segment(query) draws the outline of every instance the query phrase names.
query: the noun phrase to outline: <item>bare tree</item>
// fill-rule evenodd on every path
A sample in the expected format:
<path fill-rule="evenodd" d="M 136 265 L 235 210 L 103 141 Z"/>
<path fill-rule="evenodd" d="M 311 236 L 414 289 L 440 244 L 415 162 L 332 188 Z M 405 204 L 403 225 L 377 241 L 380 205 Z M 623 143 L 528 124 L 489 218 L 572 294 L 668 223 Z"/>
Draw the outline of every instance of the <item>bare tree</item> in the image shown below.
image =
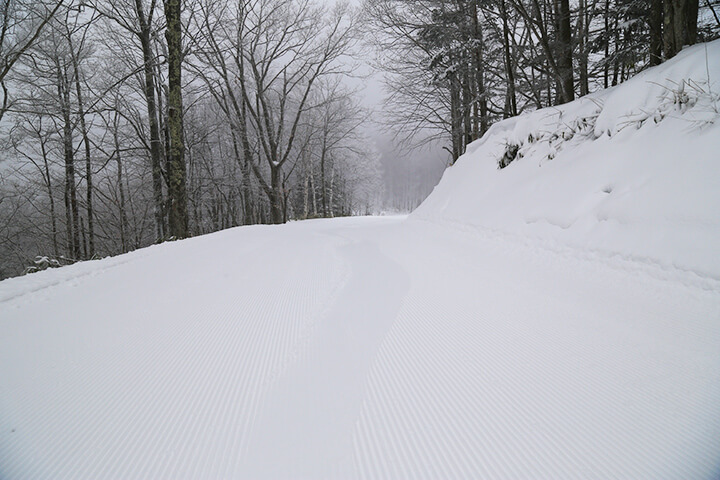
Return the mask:
<path fill-rule="evenodd" d="M 49 213 L 51 221 L 51 238 L 54 258 L 59 258 L 61 254 L 58 239 L 58 222 L 54 196 L 55 194 L 53 186 L 54 182 L 51 155 L 53 130 L 49 129 L 44 115 L 30 112 L 19 117 L 18 130 L 20 137 L 13 140 L 13 146 L 18 155 L 30 163 L 39 174 L 43 185 L 46 190 L 49 204 Z"/>
<path fill-rule="evenodd" d="M 307 113 L 318 106 L 312 102 L 311 93 L 319 79 L 344 72 L 347 67 L 336 63 L 339 58 L 348 53 L 355 41 L 355 20 L 346 6 L 338 6 L 328 18 L 323 9 L 314 5 L 307 0 L 288 2 L 276 0 L 259 0 L 246 5 L 241 12 L 241 19 L 246 25 L 246 36 L 240 43 L 242 49 L 243 71 L 247 71 L 246 81 L 248 85 L 242 92 L 249 119 L 256 131 L 261 154 L 269 170 L 269 179 L 263 176 L 259 168 L 252 168 L 270 201 L 272 223 L 281 223 L 285 220 L 283 212 L 284 198 L 282 168 L 291 157 L 299 125 Z"/>
<path fill-rule="evenodd" d="M 182 66 L 184 54 L 182 44 L 181 0 L 164 0 L 166 27 L 166 37 L 168 53 L 168 134 L 167 140 L 169 147 L 167 154 L 167 172 L 169 223 L 169 233 L 172 237 L 181 239 L 188 236 L 188 223 L 186 181 L 186 174 L 183 120 L 182 77 Z"/>
<path fill-rule="evenodd" d="M 150 155 L 152 170 L 156 240 L 161 241 L 166 237 L 166 229 L 163 187 L 163 142 L 161 138 L 161 128 L 159 103 L 161 99 L 158 93 L 161 81 L 158 74 L 159 62 L 156 46 L 159 28 L 157 0 L 122 0 L 102 1 L 98 0 L 92 4 L 100 14 L 131 35 L 131 41 L 135 41 L 142 58 L 140 67 L 143 77 L 141 82 L 147 113 L 147 122 L 149 129 L 149 140 L 148 150 Z"/>
<path fill-rule="evenodd" d="M 45 1 L 41 0 L 1 0 L 0 5 L 0 84 L 3 94 L 3 100 L 0 109 L 0 121 L 9 107 L 9 93 L 5 81 L 6 77 L 20 58 L 24 55 L 37 39 L 47 24 L 53 17 L 66 0 Z"/>
<path fill-rule="evenodd" d="M 327 168 L 335 159 L 363 153 L 360 146 L 358 128 L 369 119 L 357 102 L 353 100 L 353 92 L 345 88 L 339 79 L 334 79 L 329 82 L 319 82 L 319 89 L 316 102 L 319 106 L 312 114 L 312 127 L 311 150 L 319 162 L 320 182 L 320 193 L 323 217 L 327 217 L 332 215 L 332 204 L 329 200 L 332 190 L 326 174 Z"/>

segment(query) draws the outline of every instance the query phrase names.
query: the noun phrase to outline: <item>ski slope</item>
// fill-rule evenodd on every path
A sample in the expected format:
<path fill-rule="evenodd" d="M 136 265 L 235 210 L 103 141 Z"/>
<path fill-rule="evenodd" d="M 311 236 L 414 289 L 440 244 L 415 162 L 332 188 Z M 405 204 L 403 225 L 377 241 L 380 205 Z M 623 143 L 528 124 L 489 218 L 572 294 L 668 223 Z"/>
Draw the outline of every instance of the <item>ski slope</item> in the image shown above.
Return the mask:
<path fill-rule="evenodd" d="M 189 240 L 160 245 L 117 257 L 0 282 L 0 476 L 4 479 L 147 478 L 718 478 L 720 466 L 720 286 L 716 280 L 685 272 L 570 249 L 548 249 L 518 237 L 469 228 L 456 229 L 410 218 L 357 218 L 238 228 Z"/>
<path fill-rule="evenodd" d="M 0 282 L 0 479 L 10 479 L 421 479 L 720 479 L 720 96 L 720 41 L 685 49 L 677 57 L 617 87 L 562 106 L 499 122 L 450 169 L 425 203 L 409 217 L 348 218 L 238 228 Z M 501 171 L 496 166 L 511 143 L 517 146 L 518 157 Z"/>

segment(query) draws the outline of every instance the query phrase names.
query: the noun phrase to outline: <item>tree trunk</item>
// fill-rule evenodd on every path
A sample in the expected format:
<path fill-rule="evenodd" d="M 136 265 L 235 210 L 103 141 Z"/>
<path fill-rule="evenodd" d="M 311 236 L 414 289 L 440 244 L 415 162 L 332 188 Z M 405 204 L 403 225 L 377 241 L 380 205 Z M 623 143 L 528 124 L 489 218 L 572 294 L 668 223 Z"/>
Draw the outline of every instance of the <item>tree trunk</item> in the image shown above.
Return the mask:
<path fill-rule="evenodd" d="M 323 140 L 323 144 L 320 157 L 320 172 L 321 194 L 321 198 L 323 217 L 328 218 L 327 189 L 325 171 L 326 149 L 326 139 L 324 136 Z"/>
<path fill-rule="evenodd" d="M 483 33 L 481 29 L 479 21 L 476 1 L 470 1 L 470 14 L 472 25 L 472 37 L 477 43 L 472 52 L 472 58 L 471 67 L 473 71 L 469 80 L 471 84 L 471 92 L 474 98 L 473 105 L 473 129 L 472 140 L 479 138 L 484 134 L 487 129 L 487 97 L 484 84 L 483 43 Z"/>
<path fill-rule="evenodd" d="M 460 86 L 458 81 L 456 80 L 455 73 L 450 73 L 448 77 L 450 93 L 451 134 L 452 144 L 452 162 L 455 162 L 463 152 L 462 147 L 462 119 L 461 115 Z"/>
<path fill-rule="evenodd" d="M 684 30 L 683 28 L 684 36 L 683 45 L 692 45 L 697 43 L 697 28 L 699 9 L 699 0 L 686 0 L 685 23 Z"/>
<path fill-rule="evenodd" d="M 618 53 L 619 49 L 620 40 L 620 36 L 618 28 L 618 20 L 617 15 L 614 20 L 613 26 L 614 36 L 614 54 L 612 82 L 611 85 L 616 86 L 618 82 L 618 77 L 620 69 L 620 65 Z"/>
<path fill-rule="evenodd" d="M 181 0 L 165 0 L 165 13 L 167 25 L 166 32 L 166 37 L 168 49 L 168 116 L 169 146 L 167 168 L 167 174 L 169 209 L 169 227 L 170 235 L 178 239 L 186 238 L 188 234 L 188 223 L 186 181 L 186 169 L 184 157 L 182 88 L 181 78 L 183 53 L 182 48 Z"/>
<path fill-rule="evenodd" d="M 473 141 L 471 117 L 472 108 L 474 101 L 470 87 L 470 70 L 469 65 L 464 65 L 464 70 L 462 77 L 462 115 L 463 129 L 462 127 L 463 139 L 462 145 L 464 151 L 466 146 Z"/>
<path fill-rule="evenodd" d="M 580 95 L 583 96 L 589 93 L 588 62 L 588 54 L 587 52 L 589 21 L 587 17 L 587 0 L 579 0 L 578 19 L 578 52 L 579 74 L 579 79 Z"/>
<path fill-rule="evenodd" d="M 303 218 L 306 219 L 309 217 L 309 196 L 310 176 L 309 169 L 305 173 L 304 185 L 303 200 Z"/>
<path fill-rule="evenodd" d="M 605 56 L 603 72 L 604 86 L 606 90 L 609 86 L 609 74 L 610 64 L 609 60 L 610 44 L 610 29 L 609 10 L 610 0 L 605 0 L 604 9 L 604 29 L 606 37 L 605 40 Z"/>
<path fill-rule="evenodd" d="M 663 47 L 665 58 L 669 59 L 675 56 L 682 46 L 681 42 L 678 42 L 678 35 L 676 35 L 676 26 L 681 26 L 684 22 L 678 17 L 682 17 L 682 8 L 685 0 L 666 0 L 664 4 L 663 33 Z"/>
<path fill-rule="evenodd" d="M 271 219 L 273 224 L 282 224 L 284 220 L 282 186 L 281 171 L 280 167 L 271 167 L 271 189 L 269 197 L 271 210 Z"/>
<path fill-rule="evenodd" d="M 254 223 L 253 218 L 253 213 L 254 207 L 252 195 L 251 172 L 252 152 L 249 141 L 246 122 L 245 109 L 245 104 L 243 101 L 242 106 L 243 115 L 240 121 L 244 124 L 240 133 L 243 147 L 243 160 L 241 168 L 241 172 L 243 176 L 242 191 L 245 207 L 243 223 L 248 224 Z"/>
<path fill-rule="evenodd" d="M 244 208 L 243 209 L 243 224 L 246 225 L 253 223 L 252 198 L 250 172 L 250 167 L 249 162 L 251 161 L 248 157 L 249 153 L 242 153 L 238 144 L 237 134 L 232 127 L 230 131 L 232 139 L 235 156 L 241 171 L 242 178 L 241 191 L 241 196 Z M 243 152 L 246 152 L 248 149 L 243 148 Z M 244 135 L 241 130 L 240 135 Z"/>
<path fill-rule="evenodd" d="M 249 168 L 241 169 L 243 178 L 242 183 L 242 189 L 241 193 L 244 205 L 243 216 L 243 225 L 253 224 L 253 214 L 254 208 L 253 197 L 251 189 L 251 181 Z"/>
<path fill-rule="evenodd" d="M 80 218 L 80 229 L 81 235 L 82 255 L 84 259 L 88 259 L 87 241 L 84 220 L 81 216 Z"/>
<path fill-rule="evenodd" d="M 155 82 L 154 57 L 151 46 L 151 27 L 145 14 L 143 0 L 135 0 L 135 6 L 140 26 L 139 37 L 143 54 L 144 91 L 147 107 L 150 136 L 150 148 L 152 175 L 155 225 L 156 241 L 161 242 L 165 237 L 165 228 L 162 183 L 162 157 L 159 121 L 155 90 Z"/>
<path fill-rule="evenodd" d="M 691 45 L 697 42 L 697 23 L 699 4 L 698 0 L 664 0 L 664 7 L 663 30 L 663 47 L 666 59 L 672 58 L 681 50 L 684 45 Z"/>
<path fill-rule="evenodd" d="M 504 56 L 507 80 L 506 99 L 506 105 L 504 111 L 504 118 L 512 117 L 517 115 L 517 105 L 515 89 L 514 67 L 510 51 L 510 36 L 508 22 L 508 15 L 506 7 L 505 0 L 501 0 L 501 13 L 503 25 L 503 40 Z"/>
<path fill-rule="evenodd" d="M 53 252 L 56 259 L 60 256 L 57 238 L 57 223 L 54 199 L 52 189 L 52 180 L 50 174 L 47 152 L 44 140 L 40 139 L 40 144 L 44 165 L 48 193 L 50 205 L 50 210 L 52 233 Z"/>
<path fill-rule="evenodd" d="M 335 175 L 335 171 L 334 164 L 331 164 L 330 175 L 329 198 L 330 210 L 329 208 L 330 213 L 330 217 L 335 217 L 334 207 L 334 191 Z"/>
<path fill-rule="evenodd" d="M 479 99 L 480 121 L 480 129 L 479 136 L 483 136 L 489 127 L 488 106 L 487 94 L 484 81 L 484 67 L 482 57 L 479 61 L 480 68 L 478 72 Z"/>
<path fill-rule="evenodd" d="M 234 107 L 238 116 L 239 131 L 243 154 L 242 171 L 243 177 L 242 194 L 245 202 L 244 223 L 247 224 L 255 223 L 254 216 L 254 205 L 252 199 L 251 182 L 250 173 L 252 168 L 253 156 L 253 152 L 250 143 L 248 129 L 247 95 L 245 79 L 245 66 L 243 53 L 239 51 L 237 63 L 239 68 L 238 77 L 240 85 L 241 95 L 240 103 L 232 96 Z M 239 22 L 243 22 L 244 14 L 241 9 L 240 13 Z M 231 94 L 231 87 L 229 81 L 227 81 L 228 94 Z M 241 43 L 239 43 L 237 48 L 241 48 Z"/>
<path fill-rule="evenodd" d="M 558 29 L 558 34 L 557 38 L 558 50 L 557 60 L 559 77 L 560 97 L 563 103 L 569 102 L 575 99 L 574 90 L 574 86 L 572 56 L 572 40 L 570 18 L 570 11 L 569 0 L 555 0 Z"/>
<path fill-rule="evenodd" d="M 65 69 L 60 67 L 58 73 L 58 89 L 61 97 L 62 105 L 63 127 L 63 142 L 65 169 L 66 191 L 66 208 L 70 209 L 68 216 L 69 223 L 68 228 L 70 251 L 73 260 L 77 260 L 81 259 L 81 251 L 79 231 L 79 217 L 76 186 L 75 180 L 74 153 L 72 134 L 72 123 L 70 113 L 71 108 L 70 101 L 69 83 Z"/>
<path fill-rule="evenodd" d="M 117 182 L 119 193 L 119 200 L 120 228 L 120 232 L 121 248 L 123 253 L 128 252 L 127 239 L 127 234 L 128 224 L 125 206 L 125 194 L 123 184 L 123 170 L 118 132 L 117 117 L 118 115 L 116 111 L 115 118 L 115 123 L 113 127 L 113 137 L 115 150 L 117 170 Z"/>
<path fill-rule="evenodd" d="M 82 139 L 84 144 L 86 173 L 86 208 L 88 221 L 87 238 L 88 258 L 92 258 L 95 254 L 94 233 L 93 192 L 91 154 L 90 144 L 86 122 L 83 102 L 82 89 L 80 83 L 80 73 L 78 64 L 74 51 L 72 57 L 75 79 L 75 83 L 78 105 L 78 114 L 80 122 L 80 127 Z"/>
<path fill-rule="evenodd" d="M 663 0 L 651 0 L 651 8 L 649 18 L 650 37 L 649 52 L 649 66 L 659 65 L 662 60 L 662 55 L 663 39 L 662 35 L 663 17 Z"/>
<path fill-rule="evenodd" d="M 318 216 L 318 207 L 316 189 L 314 177 L 312 174 L 312 170 L 311 169 L 310 180 L 310 190 L 312 198 L 312 206 L 313 216 L 316 217 Z"/>

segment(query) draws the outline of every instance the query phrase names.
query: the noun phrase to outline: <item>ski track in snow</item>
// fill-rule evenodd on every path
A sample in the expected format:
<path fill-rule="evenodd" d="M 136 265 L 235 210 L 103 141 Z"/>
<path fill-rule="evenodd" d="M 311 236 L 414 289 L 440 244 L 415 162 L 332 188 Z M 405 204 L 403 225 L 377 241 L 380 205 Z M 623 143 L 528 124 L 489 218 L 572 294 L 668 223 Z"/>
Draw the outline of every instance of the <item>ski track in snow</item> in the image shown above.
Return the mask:
<path fill-rule="evenodd" d="M 412 278 L 423 279 L 407 300 L 380 354 L 372 377 L 364 414 L 356 434 L 361 465 L 368 465 L 363 478 L 702 478 L 717 471 L 719 451 L 711 439 L 686 428 L 695 415 L 717 418 L 720 408 L 709 399 L 681 388 L 685 368 L 705 379 L 703 361 L 717 365 L 718 325 L 708 322 L 702 307 L 695 312 L 677 304 L 676 288 L 650 278 L 642 299 L 611 282 L 618 272 L 574 261 L 564 263 L 552 255 L 528 255 L 527 249 L 474 239 L 462 248 L 436 248 L 437 258 L 404 249 Z M 683 356 L 699 338 L 713 338 L 712 345 L 694 359 Z M 646 375 L 655 368 L 654 375 L 671 377 L 673 382 L 661 386 Z M 562 269 L 555 285 L 547 285 L 547 268 Z M 421 273 L 427 269 L 450 282 L 440 282 Z M 478 262 L 454 253 L 477 251 Z M 656 347 L 675 341 L 679 343 L 669 351 Z M 412 264 L 412 258 L 426 258 L 425 263 Z M 709 310 L 719 320 L 717 305 Z M 685 407 L 691 400 L 696 411 Z M 623 323 L 632 318 L 637 324 Z"/>
<path fill-rule="evenodd" d="M 694 281 L 691 273 L 635 265 L 632 259 L 596 258 L 566 248 L 557 250 L 481 231 L 465 231 L 412 220 L 362 218 L 303 222 L 279 227 L 245 227 L 159 247 L 144 252 L 15 279 L 0 284 L 0 479 L 140 478 L 622 478 L 715 479 L 720 473 L 720 288 L 712 278 Z"/>

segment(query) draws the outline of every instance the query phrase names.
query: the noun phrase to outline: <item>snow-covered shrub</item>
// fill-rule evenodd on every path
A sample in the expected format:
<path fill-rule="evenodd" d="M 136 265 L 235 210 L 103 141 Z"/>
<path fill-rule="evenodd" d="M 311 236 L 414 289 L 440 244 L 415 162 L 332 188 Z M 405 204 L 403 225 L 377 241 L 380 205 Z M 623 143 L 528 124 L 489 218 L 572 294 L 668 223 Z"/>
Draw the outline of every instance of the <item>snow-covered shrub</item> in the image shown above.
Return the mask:
<path fill-rule="evenodd" d="M 24 274 L 34 273 L 40 271 L 45 270 L 49 268 L 58 268 L 62 266 L 61 260 L 54 258 L 46 256 L 37 256 L 33 262 L 33 264 L 27 267 L 23 273 Z"/>
<path fill-rule="evenodd" d="M 713 91 L 710 87 L 709 82 L 697 82 L 691 79 L 686 79 L 676 84 L 676 88 L 671 89 L 672 107 L 681 114 L 688 114 L 686 118 L 699 127 L 714 123 L 720 116 L 720 109 L 718 103 L 720 100 L 720 94 Z M 664 110 L 670 110 L 666 102 Z"/>
<path fill-rule="evenodd" d="M 663 92 L 656 107 L 651 110 L 634 111 L 626 115 L 623 121 L 618 122 L 618 132 L 629 126 L 640 128 L 650 119 L 656 125 L 670 116 L 682 117 L 693 127 L 699 128 L 714 123 L 720 116 L 720 95 L 711 89 L 708 81 L 696 81 L 691 78 L 685 78 L 678 81 L 669 80 L 662 84 L 654 84 L 661 87 Z"/>
<path fill-rule="evenodd" d="M 515 160 L 519 156 L 519 152 L 521 145 L 513 143 L 507 143 L 505 149 L 503 156 L 499 159 L 498 164 L 498 168 L 502 169 L 506 167 Z"/>
<path fill-rule="evenodd" d="M 564 121 L 562 111 L 551 114 L 542 119 L 540 126 L 527 133 L 514 132 L 511 136 L 506 139 L 505 148 L 502 156 L 498 160 L 498 168 L 503 169 L 515 160 L 526 157 L 531 156 L 545 160 L 553 160 L 560 150 L 564 148 L 565 144 L 574 140 L 578 142 L 588 140 L 595 140 L 595 123 L 602 109 L 598 108 L 584 115 Z M 521 124 L 518 130 L 522 131 L 525 124 Z"/>
<path fill-rule="evenodd" d="M 528 118 L 534 117 L 535 129 L 528 129 L 529 121 L 518 122 L 516 130 L 507 138 L 503 155 L 498 160 L 498 169 L 504 168 L 516 159 L 523 158 L 538 158 L 542 161 L 552 160 L 571 142 L 593 141 L 603 135 L 612 137 L 630 126 L 639 129 L 649 122 L 657 124 L 669 117 L 683 118 L 690 128 L 701 128 L 715 123 L 720 116 L 720 94 L 712 89 L 708 80 L 697 81 L 687 77 L 679 80 L 667 80 L 663 82 L 646 82 L 660 89 L 653 102 L 648 102 L 651 108 L 634 108 L 621 115 L 617 116 L 611 125 L 607 125 L 607 118 L 600 126 L 597 121 L 601 115 L 607 116 L 602 99 L 589 96 L 584 98 L 586 104 L 579 103 L 547 109 L 548 113 L 540 118 L 536 113 L 530 113 Z"/>

